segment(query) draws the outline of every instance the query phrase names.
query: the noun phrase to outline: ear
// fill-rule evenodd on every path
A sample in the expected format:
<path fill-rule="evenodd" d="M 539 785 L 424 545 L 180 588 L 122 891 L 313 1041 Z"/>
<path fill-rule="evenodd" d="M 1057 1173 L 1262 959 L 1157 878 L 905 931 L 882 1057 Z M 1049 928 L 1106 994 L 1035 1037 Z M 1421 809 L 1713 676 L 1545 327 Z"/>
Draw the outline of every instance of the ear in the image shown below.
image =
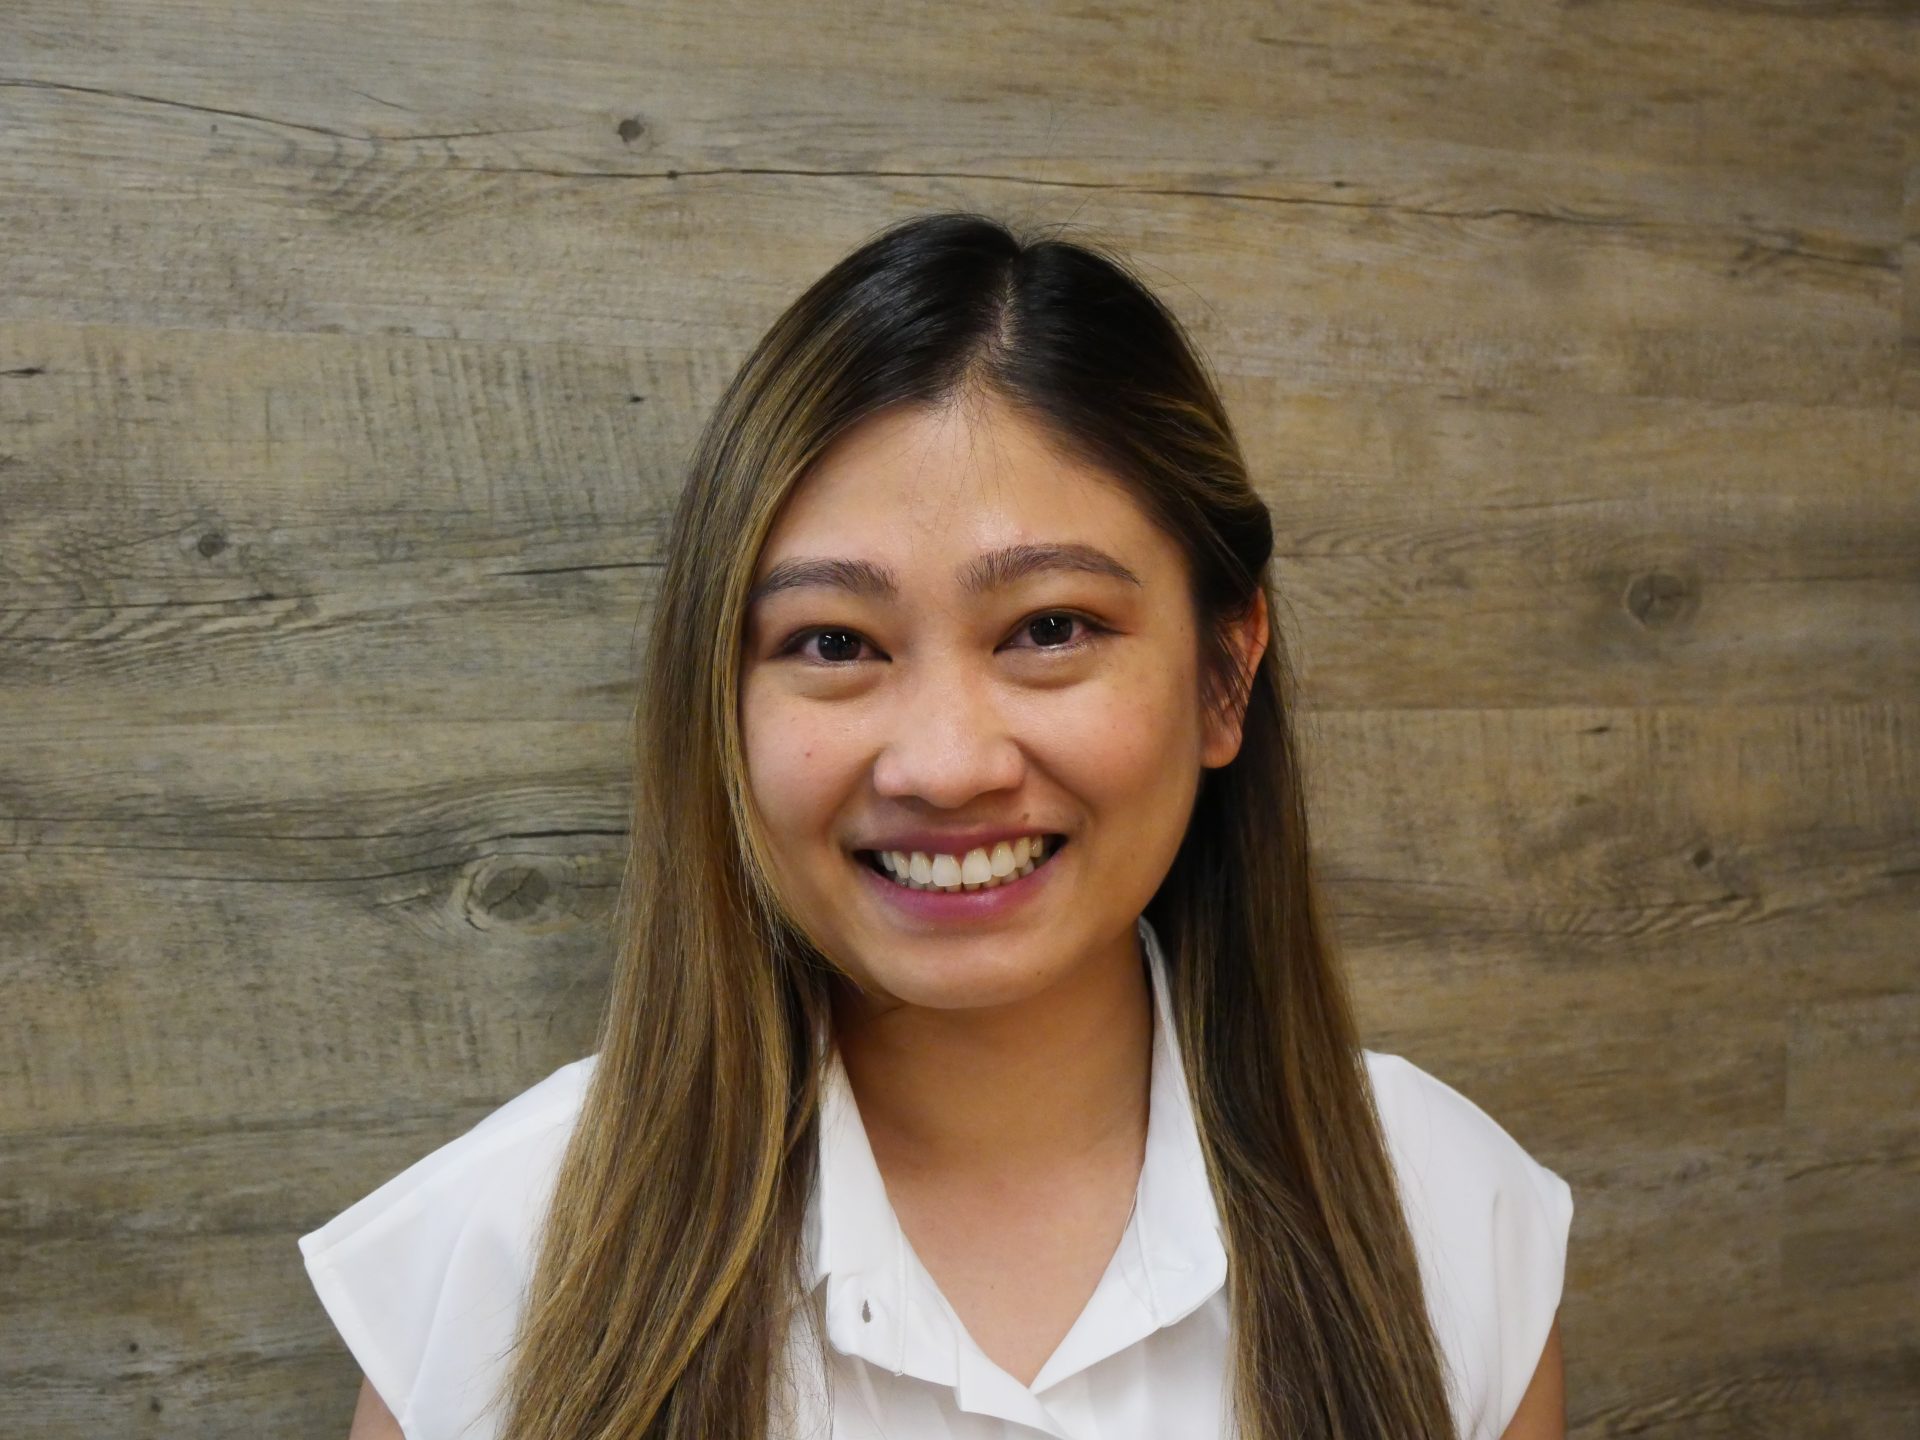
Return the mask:
<path fill-rule="evenodd" d="M 1239 666 L 1243 693 L 1249 693 L 1255 671 L 1265 651 L 1269 637 L 1268 616 L 1265 589 L 1256 587 L 1253 601 L 1246 614 L 1233 622 L 1227 639 Z M 1202 759 L 1202 767 L 1213 768 L 1226 765 L 1237 756 L 1243 733 L 1245 708 L 1244 699 L 1229 717 L 1210 712 L 1206 719 Z"/>

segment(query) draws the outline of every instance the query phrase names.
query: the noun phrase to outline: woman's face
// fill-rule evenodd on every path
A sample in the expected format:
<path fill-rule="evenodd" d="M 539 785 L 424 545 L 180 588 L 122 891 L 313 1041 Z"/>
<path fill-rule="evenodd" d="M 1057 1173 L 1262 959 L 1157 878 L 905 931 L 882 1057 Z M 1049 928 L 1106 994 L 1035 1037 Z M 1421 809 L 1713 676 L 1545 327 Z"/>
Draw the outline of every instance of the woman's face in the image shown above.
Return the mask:
<path fill-rule="evenodd" d="M 1116 482 L 1055 450 L 1033 423 L 996 400 L 967 411 L 898 406 L 870 417 L 836 441 L 789 497 L 759 558 L 745 639 L 740 709 L 750 786 L 783 900 L 800 924 L 875 1003 L 955 1009 L 1017 1003 L 1108 957 L 1134 955 L 1132 927 L 1168 871 L 1187 827 L 1202 767 L 1226 764 L 1238 750 L 1238 728 L 1204 722 L 1198 687 L 1198 640 L 1181 553 Z M 954 876 L 940 852 L 961 863 L 958 894 L 908 888 L 868 864 L 873 849 L 926 854 L 934 883 Z M 991 887 L 966 888 L 982 869 L 1018 856 L 1018 836 L 1055 836 L 1034 872 Z M 1242 638 L 1254 658 L 1266 641 L 1264 604 Z"/>

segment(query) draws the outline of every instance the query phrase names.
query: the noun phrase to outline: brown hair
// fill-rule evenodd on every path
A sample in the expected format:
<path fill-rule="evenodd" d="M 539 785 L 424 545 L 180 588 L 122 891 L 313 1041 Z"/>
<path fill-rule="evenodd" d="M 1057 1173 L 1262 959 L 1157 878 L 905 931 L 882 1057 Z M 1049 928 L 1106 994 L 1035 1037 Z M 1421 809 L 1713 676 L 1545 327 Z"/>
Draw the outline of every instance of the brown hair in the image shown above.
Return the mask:
<path fill-rule="evenodd" d="M 789 1321 L 805 1314 L 804 1233 L 818 1134 L 818 1077 L 832 966 L 778 904 L 748 793 L 737 714 L 744 600 L 777 509 L 832 439 L 893 403 L 951 404 L 990 394 L 1018 408 L 1073 452 L 1117 476 L 1183 550 L 1203 646 L 1201 704 L 1245 707 L 1240 751 L 1228 765 L 1204 773 L 1187 834 L 1146 915 L 1163 942 L 1188 1083 L 1228 1253 L 1233 1410 L 1247 1440 L 1390 1436 L 1454 1440 L 1443 1373 L 1341 970 L 1322 920 L 1291 714 L 1294 682 L 1276 627 L 1251 674 L 1237 667 L 1224 627 L 1271 590 L 1272 528 L 1212 379 L 1177 320 L 1110 247 L 1015 231 L 981 214 L 929 213 L 885 229 L 832 267 L 775 321 L 723 393 L 698 443 L 677 508 L 636 704 L 632 841 L 616 916 L 619 951 L 593 1075 L 555 1187 L 502 1401 L 509 1440 L 757 1440 L 778 1435 Z"/>

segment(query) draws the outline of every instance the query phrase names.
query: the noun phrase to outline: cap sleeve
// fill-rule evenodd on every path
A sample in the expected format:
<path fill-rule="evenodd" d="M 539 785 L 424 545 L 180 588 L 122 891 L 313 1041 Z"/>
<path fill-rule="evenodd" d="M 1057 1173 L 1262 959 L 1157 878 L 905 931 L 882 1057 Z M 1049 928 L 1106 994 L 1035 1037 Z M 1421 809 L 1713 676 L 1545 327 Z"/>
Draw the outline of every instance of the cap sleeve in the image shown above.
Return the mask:
<path fill-rule="evenodd" d="M 1434 1330 L 1449 1367 L 1456 1424 L 1462 1440 L 1498 1440 L 1513 1417 L 1543 1354 L 1547 1335 L 1562 1299 L 1573 1205 L 1572 1189 L 1560 1175 L 1535 1160 L 1502 1126 L 1466 1096 L 1402 1057 L 1366 1052 L 1376 1097 L 1419 1260 Z"/>
<path fill-rule="evenodd" d="M 298 1241 L 309 1279 L 347 1348 L 410 1440 L 489 1440 L 498 1419 L 488 1410 L 505 1372 L 542 1217 L 591 1067 L 590 1057 L 563 1068 L 383 1184 Z"/>

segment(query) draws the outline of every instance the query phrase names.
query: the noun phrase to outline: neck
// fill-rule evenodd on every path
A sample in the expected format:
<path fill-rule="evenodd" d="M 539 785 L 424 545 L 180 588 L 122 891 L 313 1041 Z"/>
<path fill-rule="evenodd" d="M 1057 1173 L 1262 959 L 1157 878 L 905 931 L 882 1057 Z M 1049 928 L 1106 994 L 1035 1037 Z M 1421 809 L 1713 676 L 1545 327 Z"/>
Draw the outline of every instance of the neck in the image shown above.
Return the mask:
<path fill-rule="evenodd" d="M 911 1175 L 1015 1181 L 1121 1153 L 1138 1156 L 1147 1130 L 1154 1016 L 1151 984 L 1134 926 L 1115 940 L 1049 989 L 1013 1005 L 942 1011 L 903 1004 L 883 1009 L 842 983 L 834 993 L 835 1037 L 870 1143 L 883 1169 Z"/>

